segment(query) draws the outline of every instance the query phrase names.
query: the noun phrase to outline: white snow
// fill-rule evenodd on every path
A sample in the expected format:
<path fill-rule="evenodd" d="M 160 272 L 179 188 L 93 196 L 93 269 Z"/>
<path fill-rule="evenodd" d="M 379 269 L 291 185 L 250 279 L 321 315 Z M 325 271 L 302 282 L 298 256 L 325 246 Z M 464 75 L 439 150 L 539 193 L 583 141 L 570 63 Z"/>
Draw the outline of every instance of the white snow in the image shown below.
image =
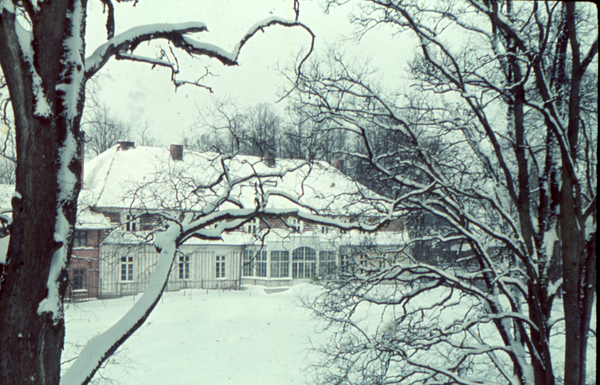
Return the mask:
<path fill-rule="evenodd" d="M 90 203 L 98 207 L 166 209 L 175 207 L 179 210 L 206 210 L 206 202 L 212 201 L 228 191 L 226 183 L 220 183 L 211 190 L 205 189 L 192 193 L 196 186 L 215 181 L 222 171 L 220 155 L 213 153 L 202 153 L 185 151 L 183 161 L 172 162 L 167 149 L 141 146 L 122 152 L 115 146 L 86 163 L 84 188 L 88 190 L 91 198 Z M 277 159 L 275 167 L 270 168 L 258 157 L 239 155 L 230 160 L 224 160 L 232 185 L 246 178 L 250 179 L 233 186 L 230 197 L 238 199 L 244 208 L 255 209 L 255 197 L 258 192 L 256 183 L 261 183 L 265 193 L 262 198 L 267 201 L 269 208 L 302 208 L 286 197 L 294 197 L 301 204 L 318 210 L 322 213 L 336 213 L 364 214 L 368 212 L 385 211 L 383 206 L 377 210 L 363 198 L 363 194 L 370 196 L 374 194 L 322 161 L 319 166 L 298 160 Z M 226 203 L 219 209 L 239 208 L 235 205 Z M 253 174 L 263 178 L 252 178 Z"/>
<path fill-rule="evenodd" d="M 262 286 L 250 286 L 243 291 L 188 290 L 166 293 L 147 321 L 100 373 L 103 377 L 113 380 L 119 384 L 204 384 L 219 385 L 223 384 L 266 385 L 302 384 L 307 380 L 305 372 L 307 350 L 310 346 L 309 338 L 315 334 L 315 320 L 298 305 L 297 291 L 312 290 L 311 285 L 301 285 L 284 292 L 267 294 Z M 78 355 L 81 345 L 111 325 L 125 313 L 139 297 L 128 297 L 114 300 L 97 300 L 73 305 L 66 309 L 66 319 L 67 337 L 63 362 Z"/>
<path fill-rule="evenodd" d="M 69 79 L 57 85 L 55 89 L 65 92 L 63 103 L 69 120 L 73 119 L 78 115 L 77 106 L 82 93 L 82 84 L 84 77 L 84 43 L 80 32 L 83 27 L 82 23 L 84 15 L 84 11 L 82 10 L 80 1 L 76 1 L 72 13 L 67 14 L 67 18 L 71 20 L 72 36 L 68 37 L 63 43 L 68 53 L 66 60 L 72 71 Z"/>
<path fill-rule="evenodd" d="M 198 32 L 206 30 L 206 24 L 199 22 L 186 22 L 182 23 L 170 23 L 152 24 L 135 27 L 115 36 L 95 49 L 91 56 L 86 58 L 85 63 L 86 72 L 96 72 L 102 64 L 109 49 L 116 47 L 124 43 L 132 41 L 141 36 L 173 31 L 179 33 L 187 31 Z"/>
<path fill-rule="evenodd" d="M 32 86 L 36 101 L 34 116 L 48 117 L 51 113 L 51 109 L 44 92 L 41 79 L 34 66 L 32 43 L 32 33 L 22 27 L 18 20 L 15 23 L 15 30 L 25 61 L 28 63 L 32 78 Z"/>
<path fill-rule="evenodd" d="M 12 4 L 12 0 L 0 0 L 0 14 L 2 9 L 5 9 L 9 12 L 14 14 L 15 12 L 15 8 L 13 2 Z"/>
<path fill-rule="evenodd" d="M 0 238 L 0 264 L 4 264 L 6 261 L 6 257 L 8 250 L 10 236 L 5 236 L 7 237 Z"/>
<path fill-rule="evenodd" d="M 102 361 L 110 349 L 119 343 L 122 337 L 135 328 L 147 313 L 152 310 L 153 305 L 160 296 L 170 271 L 176 252 L 175 239 L 180 233 L 179 227 L 174 224 L 156 237 L 155 244 L 162 249 L 154 272 L 147 289 L 141 297 L 135 304 L 122 318 L 106 331 L 93 339 L 86 345 L 72 365 L 61 378 L 60 385 L 71 385 L 83 383 L 90 374 Z"/>
<path fill-rule="evenodd" d="M 146 322 L 123 346 L 99 374 L 105 378 L 119 384 L 200 384 L 223 385 L 227 384 L 270 385 L 310 383 L 312 372 L 306 368 L 312 363 L 319 363 L 320 356 L 309 348 L 326 342 L 330 335 L 320 333 L 324 325 L 300 306 L 299 299 L 314 298 L 321 290 L 312 284 L 301 284 L 283 292 L 267 294 L 262 286 L 246 286 L 246 290 L 236 291 L 201 290 L 197 289 L 166 293 Z M 67 333 L 62 369 L 67 369 L 86 342 L 111 326 L 139 301 L 139 296 L 108 300 L 97 300 L 69 305 L 65 314 Z M 395 311 L 387 305 L 364 305 L 358 307 L 354 317 L 369 336 L 383 335 L 381 339 L 375 338 L 368 347 L 375 348 L 377 344 L 384 344 L 397 333 L 396 326 L 400 320 L 394 318 Z M 472 299 L 464 298 L 443 312 L 432 312 L 443 325 L 451 325 L 453 320 L 464 320 L 467 327 L 469 317 L 475 316 Z M 564 362 L 564 323 L 558 322 L 552 333 L 553 362 L 556 373 L 561 373 Z M 488 322 L 477 329 L 486 338 L 479 343 L 471 342 L 479 354 L 502 344 L 500 338 L 492 332 L 493 326 Z M 421 296 L 422 300 L 409 306 L 408 310 L 440 300 L 441 289 Z M 588 376 L 595 376 L 595 339 L 591 338 L 588 353 Z M 558 300 L 554 306 L 553 317 L 561 317 L 562 303 Z M 436 327 L 436 318 L 430 317 L 422 326 Z M 434 367 L 436 354 L 424 352 L 432 358 L 425 363 Z M 595 329 L 595 313 L 591 325 Z"/>

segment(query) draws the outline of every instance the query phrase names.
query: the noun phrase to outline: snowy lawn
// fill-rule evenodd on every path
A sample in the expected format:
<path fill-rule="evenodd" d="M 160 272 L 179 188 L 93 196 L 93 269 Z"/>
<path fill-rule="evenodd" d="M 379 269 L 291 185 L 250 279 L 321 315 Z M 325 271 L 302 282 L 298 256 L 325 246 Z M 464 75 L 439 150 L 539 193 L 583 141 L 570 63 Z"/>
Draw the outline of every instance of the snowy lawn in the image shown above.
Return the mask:
<path fill-rule="evenodd" d="M 315 290 L 311 285 L 299 285 L 284 292 L 267 294 L 261 286 L 251 286 L 242 291 L 188 290 L 166 293 L 145 324 L 131 337 L 111 360 L 96 376 L 95 383 L 136 384 L 261 384 L 304 384 L 307 379 L 303 371 L 310 346 L 310 338 L 314 336 L 316 321 L 298 303 L 298 292 Z M 78 353 L 87 341 L 113 324 L 133 305 L 134 297 L 70 304 L 66 311 L 67 333 L 63 363 Z"/>
<path fill-rule="evenodd" d="M 317 352 L 310 351 L 311 346 L 325 343 L 332 331 L 320 334 L 317 321 L 300 304 L 299 297 L 314 297 L 321 288 L 304 283 L 284 292 L 267 294 L 262 286 L 250 286 L 241 291 L 189 290 L 166 293 L 147 321 L 124 345 L 96 376 L 94 384 L 212 384 L 254 384 L 267 385 L 304 384 L 310 381 L 308 366 L 322 359 Z M 77 355 L 87 341 L 114 324 L 141 296 L 107 300 L 97 300 L 69 305 L 66 311 L 67 335 L 63 359 L 65 369 L 70 365 L 67 361 Z M 392 315 L 387 313 L 383 307 L 369 306 L 354 313 L 369 335 L 376 335 L 383 322 L 388 321 Z M 553 328 L 554 367 L 558 376 L 562 377 L 564 337 L 561 322 Z M 453 314 L 436 314 L 431 317 L 448 321 L 467 312 L 470 307 L 468 301 L 464 300 L 447 310 Z M 595 378 L 596 339 L 592 336 L 588 349 L 588 378 Z M 554 319 L 561 318 L 562 303 L 556 301 Z M 423 303 L 433 303 L 436 297 L 423 299 Z M 596 328 L 594 311 L 592 327 Z"/>

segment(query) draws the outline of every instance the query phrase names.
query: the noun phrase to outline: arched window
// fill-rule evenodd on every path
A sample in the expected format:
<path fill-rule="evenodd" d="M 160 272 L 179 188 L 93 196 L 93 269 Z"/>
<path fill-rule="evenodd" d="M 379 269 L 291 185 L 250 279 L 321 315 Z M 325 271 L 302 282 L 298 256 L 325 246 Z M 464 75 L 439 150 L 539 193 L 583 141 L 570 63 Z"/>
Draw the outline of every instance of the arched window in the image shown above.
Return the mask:
<path fill-rule="evenodd" d="M 292 256 L 292 278 L 298 279 L 311 278 L 315 277 L 316 271 L 316 251 L 309 247 L 301 247 L 294 250 Z"/>

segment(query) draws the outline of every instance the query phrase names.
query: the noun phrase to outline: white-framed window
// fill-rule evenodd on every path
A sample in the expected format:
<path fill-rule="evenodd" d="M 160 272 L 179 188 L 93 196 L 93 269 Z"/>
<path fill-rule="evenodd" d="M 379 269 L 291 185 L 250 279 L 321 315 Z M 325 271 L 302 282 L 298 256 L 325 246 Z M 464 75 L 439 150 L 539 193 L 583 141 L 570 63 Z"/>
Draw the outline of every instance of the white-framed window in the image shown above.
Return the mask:
<path fill-rule="evenodd" d="M 244 250 L 243 257 L 243 276 L 248 277 L 254 276 L 261 277 L 267 277 L 267 258 L 268 252 L 265 250 L 261 251 L 257 251 L 250 249 Z"/>
<path fill-rule="evenodd" d="M 299 232 L 303 231 L 302 230 L 302 222 L 296 218 L 292 218 L 294 217 L 288 219 L 288 224 L 290 228 L 294 229 Z"/>
<path fill-rule="evenodd" d="M 180 255 L 179 258 L 178 270 L 179 272 L 179 279 L 189 279 L 190 277 L 190 257 L 187 255 Z"/>
<path fill-rule="evenodd" d="M 316 264 L 316 251 L 309 247 L 301 247 L 294 250 L 292 256 L 292 278 L 302 279 L 305 278 L 312 278 L 315 276 Z"/>
<path fill-rule="evenodd" d="M 122 257 L 121 258 L 121 281 L 133 281 L 134 279 L 134 257 L 132 256 L 124 256 Z"/>
<path fill-rule="evenodd" d="M 267 277 L 267 260 L 268 252 L 266 251 L 260 251 L 256 256 L 256 276 L 259 277 Z"/>
<path fill-rule="evenodd" d="M 74 230 L 73 241 L 73 247 L 76 248 L 86 247 L 87 245 L 87 231 L 80 230 L 76 230 L 75 232 Z"/>
<path fill-rule="evenodd" d="M 354 261 L 353 257 L 349 255 L 344 254 L 340 256 L 341 262 L 340 266 L 342 271 L 344 271 L 349 272 L 354 270 Z"/>
<path fill-rule="evenodd" d="M 378 257 L 378 262 L 377 262 L 379 269 L 385 269 L 388 265 L 388 261 L 385 254 L 382 255 Z"/>
<path fill-rule="evenodd" d="M 255 263 L 254 258 L 254 254 L 253 250 L 248 250 L 248 249 L 243 251 L 243 276 L 247 277 L 254 276 L 254 265 Z"/>
<path fill-rule="evenodd" d="M 336 269 L 336 265 L 337 253 L 334 251 L 321 251 L 319 254 L 319 276 L 326 276 L 330 275 L 334 273 Z"/>
<path fill-rule="evenodd" d="M 271 254 L 271 269 L 270 273 L 272 278 L 284 278 L 289 277 L 289 251 L 271 251 L 270 256 Z"/>
<path fill-rule="evenodd" d="M 369 259 L 368 255 L 364 254 L 360 255 L 360 263 L 361 267 L 368 267 L 370 265 L 369 260 Z"/>
<path fill-rule="evenodd" d="M 126 214 L 126 231 L 131 232 L 135 232 L 139 230 L 139 218 L 137 218 L 133 216 L 128 214 L 127 216 Z"/>
<path fill-rule="evenodd" d="M 254 218 L 247 223 L 247 233 L 252 234 L 256 234 L 260 228 L 260 219 L 258 218 Z"/>
<path fill-rule="evenodd" d="M 84 269 L 74 269 L 73 272 L 73 290 L 84 290 L 86 287 L 86 270 Z"/>
<path fill-rule="evenodd" d="M 216 269 L 215 274 L 216 278 L 225 278 L 226 256 L 221 256 L 217 255 L 216 258 Z"/>

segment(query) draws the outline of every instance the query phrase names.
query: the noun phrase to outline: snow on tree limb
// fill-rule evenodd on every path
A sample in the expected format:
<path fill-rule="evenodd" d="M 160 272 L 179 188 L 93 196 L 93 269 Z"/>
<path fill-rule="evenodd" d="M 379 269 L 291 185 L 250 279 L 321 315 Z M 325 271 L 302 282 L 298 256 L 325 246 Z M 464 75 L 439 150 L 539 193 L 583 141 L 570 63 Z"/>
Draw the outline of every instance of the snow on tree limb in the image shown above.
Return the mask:
<path fill-rule="evenodd" d="M 181 233 L 179 226 L 171 224 L 167 230 L 157 236 L 155 243 L 157 248 L 160 249 L 160 255 L 153 275 L 146 290 L 142 296 L 128 312 L 115 324 L 106 331 L 88 342 L 78 357 L 61 378 L 60 385 L 82 385 L 88 383 L 100 367 L 146 320 L 160 299 L 166 285 L 176 253 L 177 240 Z"/>
<path fill-rule="evenodd" d="M 140 43 L 153 40 L 162 39 L 169 41 L 172 45 L 192 55 L 205 56 L 219 60 L 223 64 L 229 66 L 237 65 L 240 51 L 247 41 L 260 31 L 264 32 L 265 28 L 276 25 L 288 27 L 301 27 L 311 35 L 311 43 L 309 51 L 299 65 L 299 68 L 313 51 L 315 35 L 307 26 L 295 20 L 289 20 L 277 17 L 270 17 L 257 23 L 251 27 L 235 46 L 232 51 L 228 51 L 218 46 L 193 39 L 188 34 L 208 31 L 206 24 L 199 22 L 194 22 L 171 24 L 154 24 L 136 27 L 111 38 L 95 50 L 86 60 L 86 77 L 90 78 L 107 63 L 110 58 L 114 56 L 118 58 L 137 61 L 175 68 L 173 63 L 169 64 L 157 59 L 151 59 L 134 55 L 133 52 Z"/>

